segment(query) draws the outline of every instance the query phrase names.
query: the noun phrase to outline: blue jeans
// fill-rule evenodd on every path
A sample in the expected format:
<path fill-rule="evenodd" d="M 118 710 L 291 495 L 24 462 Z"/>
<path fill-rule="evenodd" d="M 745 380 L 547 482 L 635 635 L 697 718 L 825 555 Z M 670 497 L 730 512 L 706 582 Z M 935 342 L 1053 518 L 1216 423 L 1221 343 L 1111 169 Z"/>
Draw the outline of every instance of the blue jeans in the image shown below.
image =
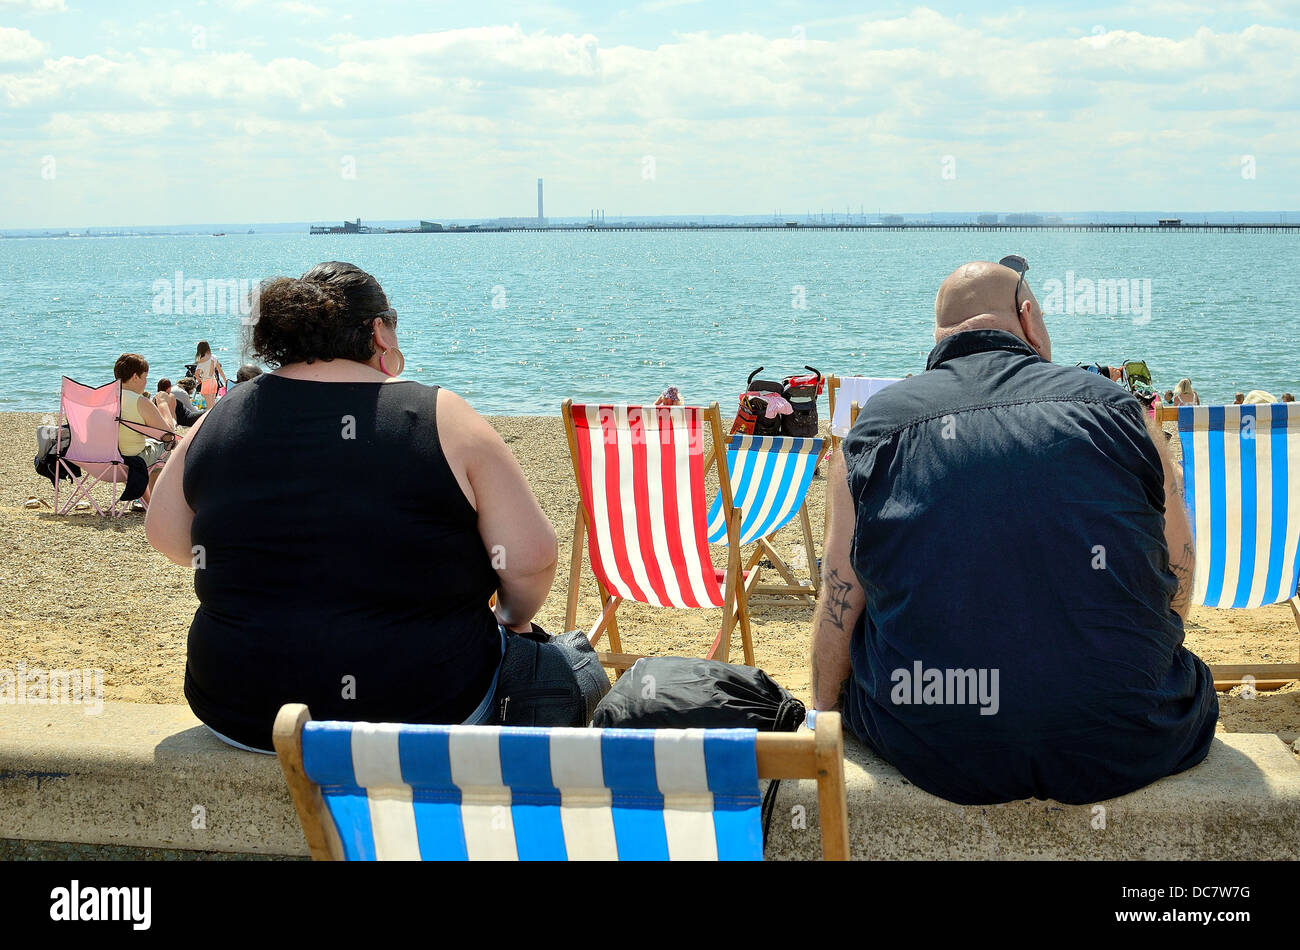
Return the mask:
<path fill-rule="evenodd" d="M 485 695 L 477 708 L 463 721 L 463 725 L 476 725 L 483 724 L 490 719 L 493 711 L 493 702 L 497 686 L 500 669 L 500 661 Z M 236 741 L 207 726 L 210 732 L 224 743 L 245 751 L 268 755 L 276 755 L 274 751 L 255 748 Z M 507 635 L 505 628 L 499 625 L 499 630 L 501 641 L 501 652 L 504 657 Z"/>

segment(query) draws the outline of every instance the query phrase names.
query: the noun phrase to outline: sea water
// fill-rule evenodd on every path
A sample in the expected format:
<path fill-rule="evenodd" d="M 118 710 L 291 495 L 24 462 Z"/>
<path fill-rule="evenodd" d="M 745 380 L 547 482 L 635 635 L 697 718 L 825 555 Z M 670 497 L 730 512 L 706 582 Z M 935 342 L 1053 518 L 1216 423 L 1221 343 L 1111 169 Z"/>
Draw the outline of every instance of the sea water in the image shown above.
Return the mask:
<path fill-rule="evenodd" d="M 896 376 L 923 371 L 932 342 L 934 293 L 942 279 L 961 262 L 1021 254 L 1030 261 L 1029 282 L 1044 305 L 1056 363 L 1146 361 L 1161 392 L 1189 376 L 1204 402 L 1223 402 L 1248 389 L 1300 393 L 1300 235 L 1263 233 L 848 232 L 784 231 L 609 232 L 352 235 L 266 234 L 0 240 L 0 410 L 53 411 L 62 374 L 93 385 L 111 380 L 113 362 L 123 352 L 140 352 L 150 363 L 150 389 L 159 377 L 180 378 L 200 339 L 208 340 L 231 377 L 242 361 L 247 318 L 236 296 L 269 275 L 298 275 L 321 260 L 351 261 L 378 277 L 399 317 L 398 334 L 409 378 L 457 390 L 484 414 L 554 414 L 562 400 L 641 402 L 676 384 L 690 404 L 718 401 L 729 415 L 752 369 L 777 378 L 808 366 L 839 375 Z"/>

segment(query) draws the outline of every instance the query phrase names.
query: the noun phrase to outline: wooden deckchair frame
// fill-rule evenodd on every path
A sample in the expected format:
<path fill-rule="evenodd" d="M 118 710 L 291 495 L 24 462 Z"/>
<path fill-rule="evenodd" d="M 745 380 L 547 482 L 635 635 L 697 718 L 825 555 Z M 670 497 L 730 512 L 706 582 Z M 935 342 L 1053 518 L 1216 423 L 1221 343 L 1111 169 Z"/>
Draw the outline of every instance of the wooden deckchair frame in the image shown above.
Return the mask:
<path fill-rule="evenodd" d="M 705 658 L 729 661 L 731 636 L 736 626 L 740 627 L 745 665 L 754 666 L 754 660 L 748 603 L 749 597 L 759 578 L 760 572 L 757 568 L 741 568 L 738 536 L 743 513 L 734 507 L 725 452 L 712 451 L 705 465 L 705 471 L 711 463 L 717 471 L 728 535 L 728 557 L 723 589 L 724 600 L 722 625 Z M 566 604 L 565 629 L 575 629 L 585 535 L 590 528 L 581 495 L 581 473 L 579 467 L 576 431 L 572 414 L 572 399 L 565 399 L 561 406 L 575 479 L 579 492 L 571 556 L 568 597 Z M 633 665 L 641 655 L 623 653 L 615 614 L 624 598 L 612 595 L 593 571 L 602 604 L 602 614 L 586 634 L 593 647 L 608 633 L 610 651 L 597 651 L 601 664 L 621 671 Z M 701 411 L 711 429 L 714 447 L 725 444 L 718 402 Z"/>
<path fill-rule="evenodd" d="M 757 777 L 768 780 L 815 778 L 818 788 L 818 808 L 823 860 L 846 861 L 850 855 L 841 716 L 834 712 L 818 712 L 815 722 L 815 733 L 804 730 L 794 733 L 758 733 L 756 745 Z M 344 861 L 344 852 L 335 823 L 329 813 L 319 786 L 306 775 L 303 764 L 302 733 L 311 716 L 307 706 L 298 702 L 281 706 L 273 726 L 273 743 L 312 858 L 317 861 Z"/>
<path fill-rule="evenodd" d="M 1247 682 L 1260 690 L 1278 689 L 1293 681 L 1300 680 L 1300 663 L 1275 663 L 1271 664 L 1248 663 L 1244 664 L 1209 664 L 1216 690 L 1225 691 Z M 1158 423 L 1172 422 L 1176 424 L 1178 420 L 1178 406 L 1161 406 L 1156 409 L 1156 419 Z M 1300 586 L 1288 602 L 1296 624 L 1298 634 L 1300 634 Z M 1300 647 L 1298 647 L 1298 658 L 1300 658 Z"/>
<path fill-rule="evenodd" d="M 820 590 L 820 576 L 817 566 L 814 537 L 805 494 L 798 513 L 810 580 L 809 584 L 801 584 L 788 564 L 768 541 L 776 533 L 754 540 L 755 550 L 741 569 L 746 572 L 754 570 L 765 556 L 784 580 L 784 584 L 755 584 L 751 590 L 750 605 L 762 605 L 779 604 L 793 597 L 813 606 Z M 716 442 L 705 457 L 705 469 L 714 464 L 714 455 L 718 448 Z M 722 452 L 724 469 L 729 470 L 726 451 Z M 821 458 L 813 460 L 814 466 L 820 464 Z M 723 447 L 731 440 L 729 435 Z"/>

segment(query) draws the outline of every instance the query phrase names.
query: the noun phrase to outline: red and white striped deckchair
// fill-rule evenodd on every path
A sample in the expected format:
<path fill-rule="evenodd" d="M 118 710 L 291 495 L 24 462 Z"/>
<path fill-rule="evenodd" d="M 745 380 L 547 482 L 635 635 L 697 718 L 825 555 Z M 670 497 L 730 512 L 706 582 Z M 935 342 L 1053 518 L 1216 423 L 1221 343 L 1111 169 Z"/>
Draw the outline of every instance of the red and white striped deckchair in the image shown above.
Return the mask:
<path fill-rule="evenodd" d="M 739 554 L 740 511 L 734 508 L 724 452 L 713 453 L 729 532 L 727 570 L 715 569 L 708 547 L 702 423 L 709 422 L 715 445 L 725 445 L 719 407 L 575 405 L 567 399 L 561 406 L 580 495 L 575 525 L 565 629 L 575 627 L 584 535 L 589 536 L 588 554 L 603 605 L 602 615 L 587 634 L 594 647 L 608 630 L 611 653 L 600 653 L 603 664 L 621 669 L 632 665 L 638 657 L 622 653 L 615 611 L 625 598 L 655 606 L 685 608 L 722 607 L 723 622 L 706 658 L 728 661 L 731 633 L 739 624 L 746 664 L 754 664 L 747 599 L 759 571 L 742 572 Z"/>

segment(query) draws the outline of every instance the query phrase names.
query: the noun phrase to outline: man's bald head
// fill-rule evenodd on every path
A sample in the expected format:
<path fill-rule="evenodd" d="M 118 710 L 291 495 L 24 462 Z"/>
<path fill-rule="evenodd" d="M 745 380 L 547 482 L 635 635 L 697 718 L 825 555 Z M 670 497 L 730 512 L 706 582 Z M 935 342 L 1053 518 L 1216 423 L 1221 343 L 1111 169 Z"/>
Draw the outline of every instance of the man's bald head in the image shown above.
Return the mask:
<path fill-rule="evenodd" d="M 984 261 L 966 263 L 954 271 L 941 284 L 935 300 L 936 343 L 952 334 L 977 329 L 999 329 L 1013 334 L 1026 342 L 1044 358 L 1050 360 L 1050 343 L 1038 303 L 1027 283 L 1020 283 L 1020 275 L 1007 266 Z"/>

